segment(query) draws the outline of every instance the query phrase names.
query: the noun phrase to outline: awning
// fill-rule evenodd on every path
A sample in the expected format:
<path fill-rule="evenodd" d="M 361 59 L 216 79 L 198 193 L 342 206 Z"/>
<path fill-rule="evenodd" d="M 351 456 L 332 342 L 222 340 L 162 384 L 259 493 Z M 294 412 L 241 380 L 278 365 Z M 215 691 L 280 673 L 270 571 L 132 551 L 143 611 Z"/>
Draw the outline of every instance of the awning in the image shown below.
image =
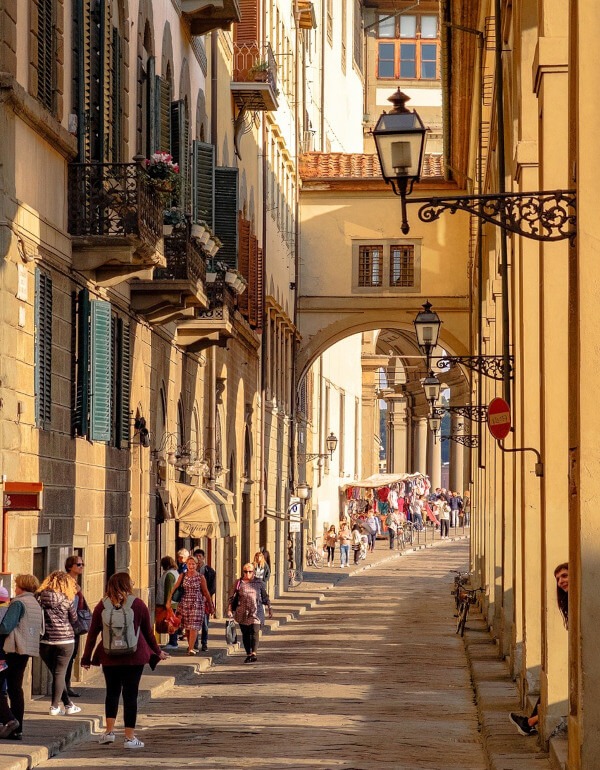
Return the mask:
<path fill-rule="evenodd" d="M 208 490 L 181 483 L 170 484 L 171 494 L 170 500 L 175 519 L 178 521 L 180 534 L 194 538 L 223 536 L 220 516 L 217 503 L 213 497 L 207 494 Z"/>
<path fill-rule="evenodd" d="M 388 486 L 393 483 L 424 477 L 426 475 L 419 473 L 411 474 L 375 474 L 363 480 L 358 480 L 344 484 L 340 486 L 340 491 L 344 491 L 349 488 L 353 487 L 366 488 L 378 488 Z"/>
<path fill-rule="evenodd" d="M 228 536 L 233 537 L 238 535 L 238 529 L 233 506 L 234 496 L 232 492 L 222 487 L 216 486 L 214 490 L 208 489 L 203 490 L 213 499 L 217 507 L 221 524 L 221 532 L 223 537 Z"/>

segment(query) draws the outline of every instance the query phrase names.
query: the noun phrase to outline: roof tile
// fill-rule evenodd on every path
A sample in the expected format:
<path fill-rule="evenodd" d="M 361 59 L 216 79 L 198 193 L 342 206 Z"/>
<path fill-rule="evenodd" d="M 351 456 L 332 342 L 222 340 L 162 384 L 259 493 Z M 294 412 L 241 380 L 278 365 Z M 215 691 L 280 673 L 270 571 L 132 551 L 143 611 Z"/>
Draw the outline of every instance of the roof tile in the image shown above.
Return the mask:
<path fill-rule="evenodd" d="M 381 178 L 381 172 L 377 154 L 311 152 L 303 154 L 300 158 L 300 172 L 302 179 L 345 178 Z M 444 178 L 442 154 L 424 154 L 423 167 L 421 178 Z"/>

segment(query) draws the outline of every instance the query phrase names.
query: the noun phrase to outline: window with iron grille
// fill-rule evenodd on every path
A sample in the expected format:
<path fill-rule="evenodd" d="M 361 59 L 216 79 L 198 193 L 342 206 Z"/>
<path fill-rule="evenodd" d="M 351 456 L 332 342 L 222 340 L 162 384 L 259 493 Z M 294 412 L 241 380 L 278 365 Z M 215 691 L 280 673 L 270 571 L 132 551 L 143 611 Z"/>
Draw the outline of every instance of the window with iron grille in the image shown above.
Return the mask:
<path fill-rule="evenodd" d="M 35 327 L 34 350 L 34 381 L 36 426 L 46 429 L 50 426 L 51 416 L 52 332 L 52 278 L 48 273 L 37 268 L 35 275 Z"/>
<path fill-rule="evenodd" d="M 44 106 L 53 113 L 55 109 L 56 56 L 55 0 L 38 0 L 37 70 L 37 97 Z"/>
<path fill-rule="evenodd" d="M 414 245 L 392 245 L 390 248 L 390 286 L 405 287 L 410 287 L 414 286 L 414 261 Z"/>
<path fill-rule="evenodd" d="M 359 251 L 359 266 L 358 285 L 361 287 L 377 287 L 382 286 L 383 266 L 383 247 L 380 245 L 376 246 L 360 246 Z"/>

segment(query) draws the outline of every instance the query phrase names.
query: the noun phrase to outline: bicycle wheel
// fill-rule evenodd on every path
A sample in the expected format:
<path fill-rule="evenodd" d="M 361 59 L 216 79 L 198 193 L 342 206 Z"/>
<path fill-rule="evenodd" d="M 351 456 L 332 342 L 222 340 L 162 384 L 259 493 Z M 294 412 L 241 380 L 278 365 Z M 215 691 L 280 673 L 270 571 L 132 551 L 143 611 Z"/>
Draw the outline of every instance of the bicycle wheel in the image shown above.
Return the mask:
<path fill-rule="evenodd" d="M 323 557 L 321 552 L 316 549 L 315 549 L 311 555 L 312 559 L 313 566 L 318 567 L 316 568 L 321 568 L 323 564 Z"/>
<path fill-rule="evenodd" d="M 288 579 L 290 587 L 296 587 L 302 583 L 303 577 L 301 570 L 297 569 L 290 569 L 288 572 Z"/>
<path fill-rule="evenodd" d="M 459 615 L 457 623 L 457 633 L 461 633 L 460 634 L 463 638 L 466 624 L 466 622 L 469 610 L 469 602 L 464 600 L 459 611 Z"/>
<path fill-rule="evenodd" d="M 306 562 L 307 566 L 311 567 L 314 566 L 314 558 L 313 554 L 310 550 L 306 555 Z"/>

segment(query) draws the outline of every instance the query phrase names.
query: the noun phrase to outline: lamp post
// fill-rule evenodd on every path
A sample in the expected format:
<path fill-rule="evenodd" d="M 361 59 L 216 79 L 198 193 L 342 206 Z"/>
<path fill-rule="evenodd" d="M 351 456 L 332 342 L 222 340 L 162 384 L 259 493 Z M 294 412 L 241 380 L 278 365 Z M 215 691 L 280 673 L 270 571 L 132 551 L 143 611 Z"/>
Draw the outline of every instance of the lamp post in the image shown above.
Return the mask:
<path fill-rule="evenodd" d="M 427 368 L 429 371 L 431 354 L 437 344 L 442 322 L 436 312 L 432 310 L 432 304 L 427 300 L 423 305 L 423 310 L 419 311 L 413 322 L 415 329 L 418 345 L 420 349 L 425 355 Z"/>
<path fill-rule="evenodd" d="M 331 460 L 338 444 L 338 439 L 332 431 L 331 431 L 326 440 L 327 453 L 320 453 L 318 452 L 314 453 L 298 454 L 298 460 L 301 462 L 307 463 L 318 458 L 319 459 L 327 459 Z"/>

